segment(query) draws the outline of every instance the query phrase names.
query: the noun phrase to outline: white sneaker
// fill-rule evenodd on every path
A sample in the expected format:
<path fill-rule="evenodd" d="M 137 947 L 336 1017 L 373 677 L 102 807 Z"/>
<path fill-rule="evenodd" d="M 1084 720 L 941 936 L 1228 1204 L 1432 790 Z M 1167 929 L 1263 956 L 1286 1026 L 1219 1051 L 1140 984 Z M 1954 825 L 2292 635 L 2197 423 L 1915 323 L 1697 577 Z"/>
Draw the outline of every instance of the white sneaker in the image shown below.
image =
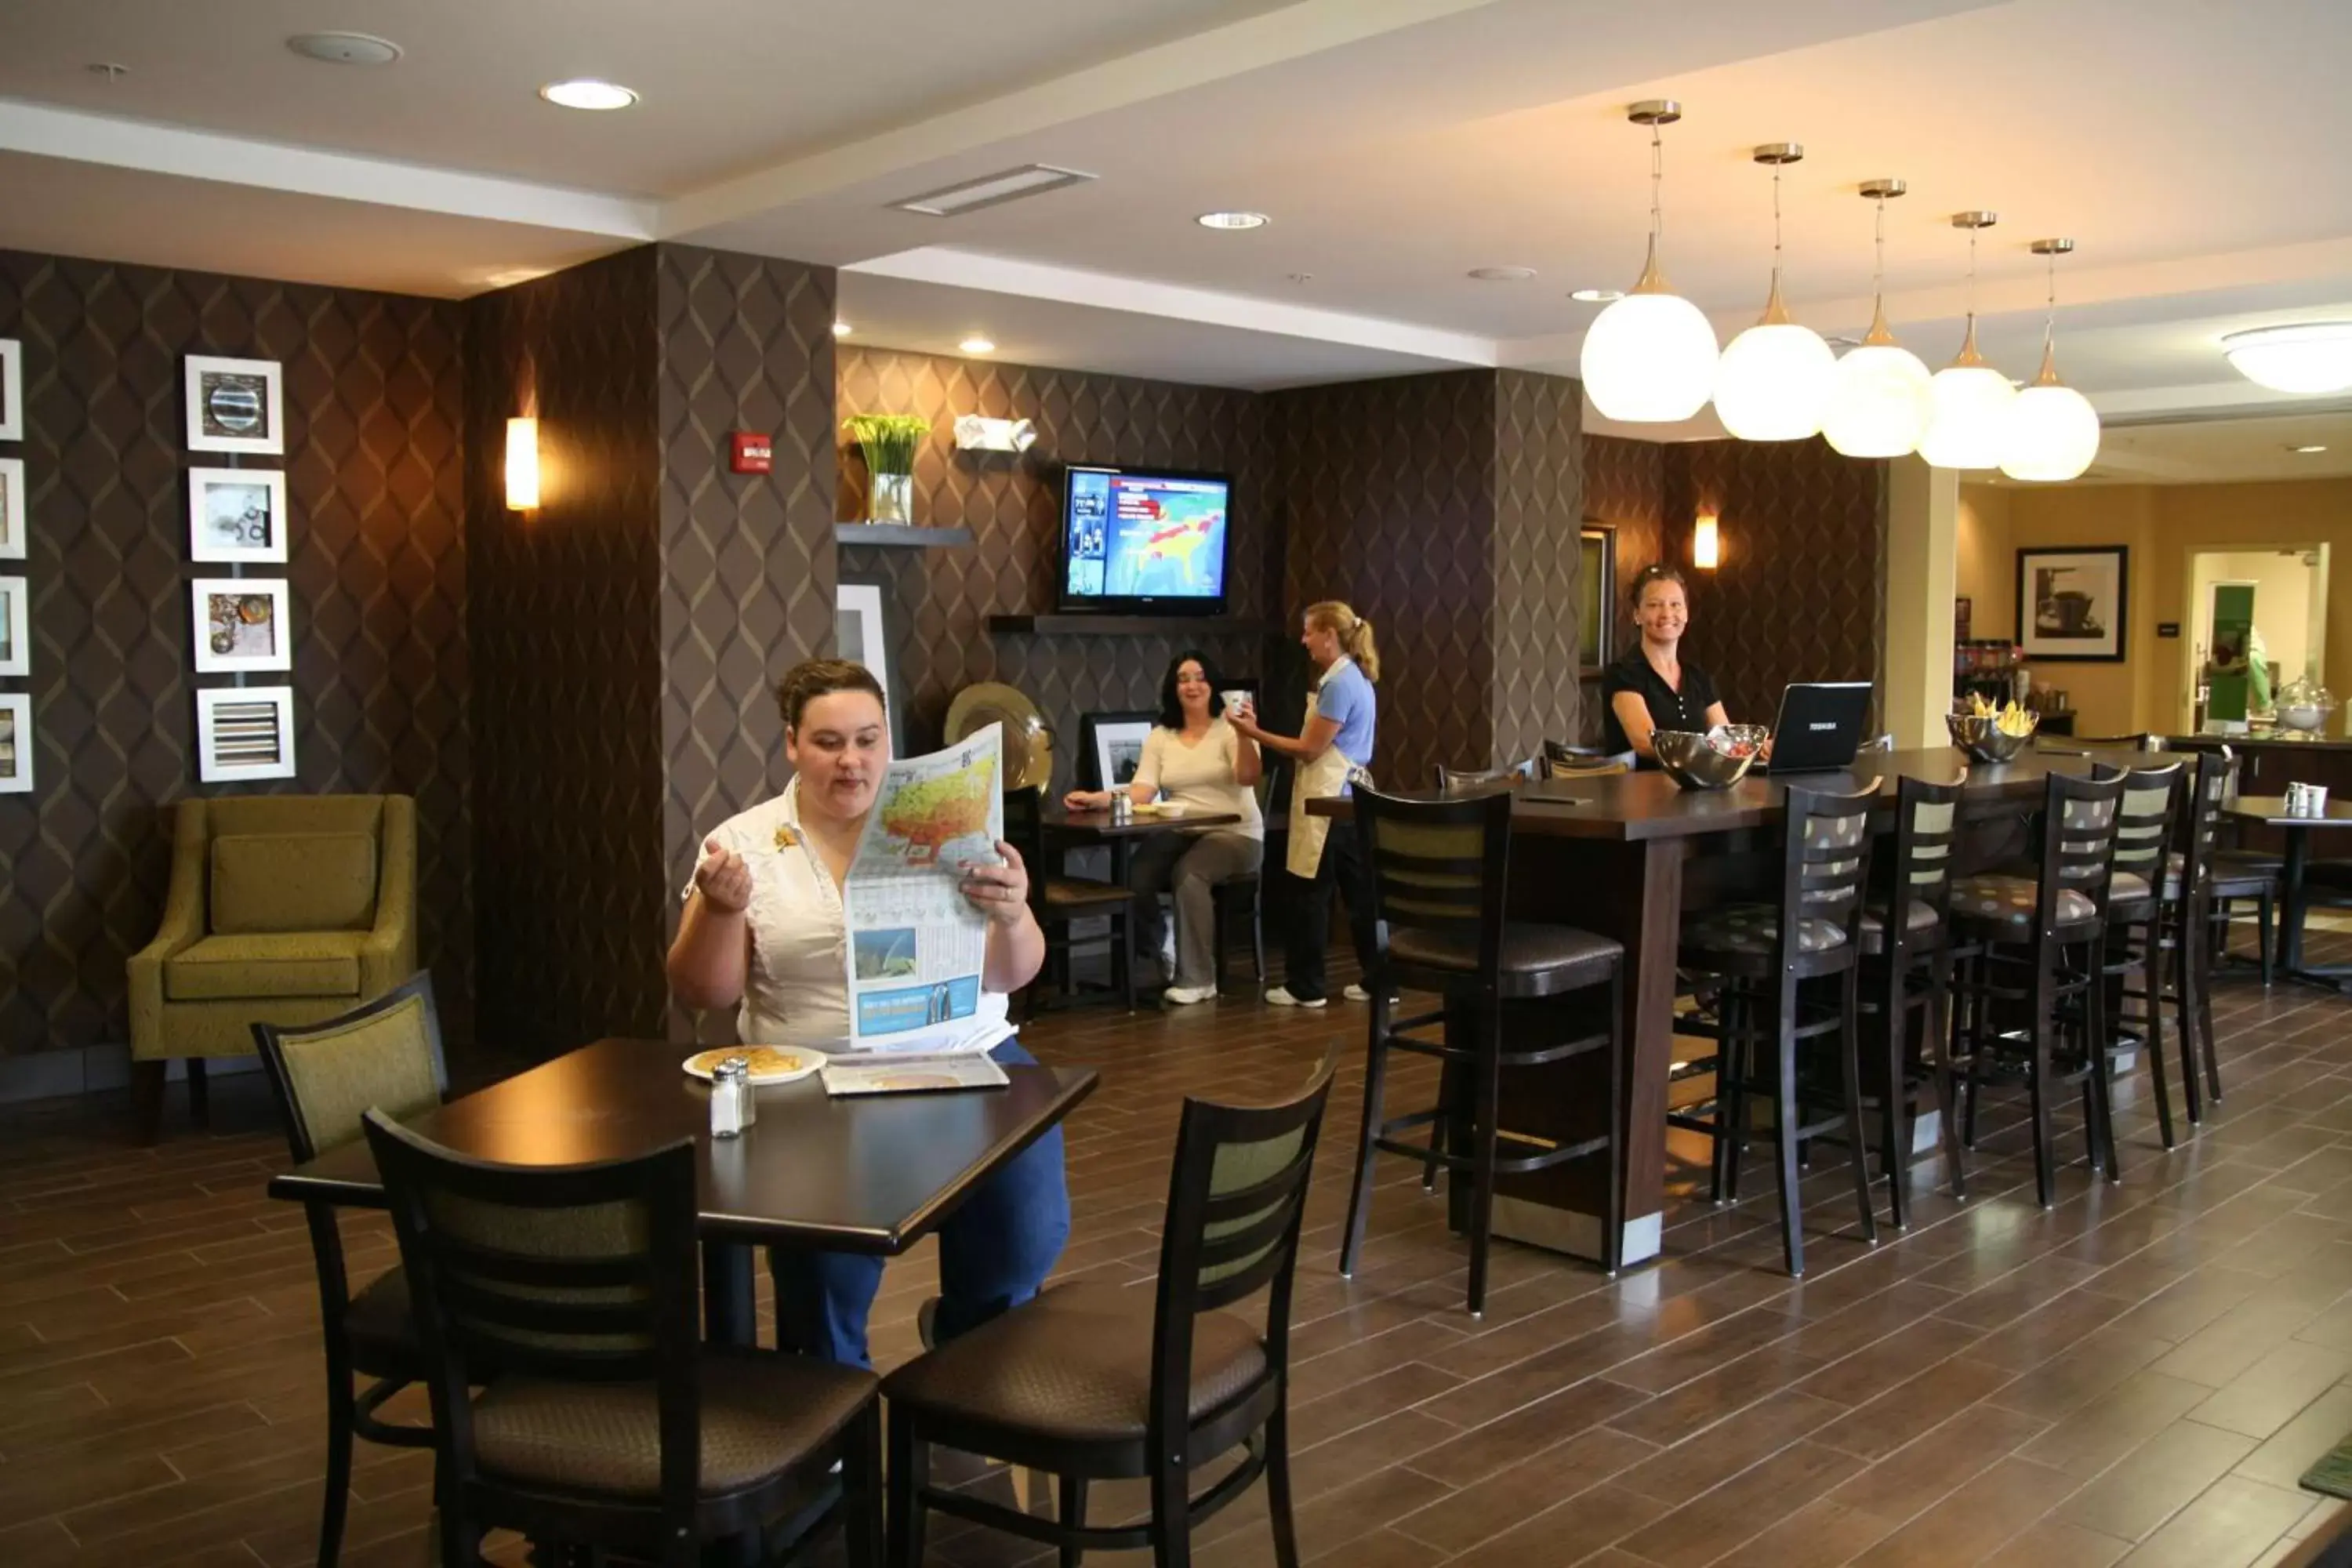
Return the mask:
<path fill-rule="evenodd" d="M 1325 1007 L 1328 998 L 1300 999 L 1297 997 L 1285 986 L 1276 986 L 1265 993 L 1265 1000 L 1270 1005 L 1279 1006 L 1296 1006 L 1312 1009 Z"/>
<path fill-rule="evenodd" d="M 1191 1005 L 1211 1000 L 1216 995 L 1213 986 L 1191 987 L 1179 985 L 1167 987 L 1161 994 L 1161 999 L 1164 1004 L 1176 1006 Z"/>
<path fill-rule="evenodd" d="M 1344 988 L 1342 994 L 1347 1000 L 1356 1003 L 1369 1003 L 1373 999 L 1368 990 L 1358 984 L 1351 984 Z M 1392 1006 L 1397 1005 L 1401 1000 L 1400 996 L 1392 995 L 1389 998 L 1389 1004 Z"/>

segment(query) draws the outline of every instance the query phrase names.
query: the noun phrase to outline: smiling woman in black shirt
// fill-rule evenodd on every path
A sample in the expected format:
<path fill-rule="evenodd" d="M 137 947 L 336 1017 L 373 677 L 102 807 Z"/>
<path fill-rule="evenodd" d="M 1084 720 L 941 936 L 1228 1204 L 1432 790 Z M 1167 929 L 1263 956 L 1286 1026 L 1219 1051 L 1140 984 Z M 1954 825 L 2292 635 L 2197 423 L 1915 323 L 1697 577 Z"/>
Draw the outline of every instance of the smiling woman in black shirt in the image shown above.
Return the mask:
<path fill-rule="evenodd" d="M 1640 636 L 1635 647 L 1608 667 L 1603 675 L 1603 744 L 1611 752 L 1630 752 L 1646 761 L 1655 761 L 1651 734 L 1657 730 L 1702 731 L 1729 721 L 1714 683 L 1704 668 L 1679 658 L 1678 644 L 1688 619 L 1687 593 L 1681 574 L 1670 566 L 1653 564 L 1636 577 L 1631 596 Z"/>

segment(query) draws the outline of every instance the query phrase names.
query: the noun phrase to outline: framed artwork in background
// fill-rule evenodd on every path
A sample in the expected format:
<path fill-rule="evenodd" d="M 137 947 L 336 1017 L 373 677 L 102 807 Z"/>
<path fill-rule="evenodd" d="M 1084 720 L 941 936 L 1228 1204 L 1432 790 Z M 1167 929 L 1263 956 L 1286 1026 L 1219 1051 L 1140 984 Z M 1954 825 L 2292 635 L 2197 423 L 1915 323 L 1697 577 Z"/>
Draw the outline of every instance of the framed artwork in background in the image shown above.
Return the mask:
<path fill-rule="evenodd" d="M 189 470 L 190 552 L 194 562 L 280 563 L 287 562 L 287 480 L 283 470 L 196 468 Z"/>
<path fill-rule="evenodd" d="M 30 695 L 24 693 L 0 693 L 0 794 L 31 793 L 33 787 L 33 743 Z"/>
<path fill-rule="evenodd" d="M 1587 521 L 1580 531 L 1581 614 L 1579 653 L 1580 675 L 1595 679 L 1613 657 L 1614 629 L 1617 604 L 1615 560 L 1616 528 Z"/>
<path fill-rule="evenodd" d="M 2062 549 L 2021 548 L 2017 551 L 2017 640 L 2029 661 L 2123 662 L 2127 635 L 2127 546 L 2085 546 Z"/>
<path fill-rule="evenodd" d="M 1096 790 L 1120 787 L 1131 783 L 1140 762 L 1144 741 L 1157 718 L 1156 712 L 1149 710 L 1088 712 L 1081 717 L 1081 743 L 1079 765 L 1084 774 L 1080 787 Z"/>
<path fill-rule="evenodd" d="M 24 421 L 22 379 L 22 348 L 20 340 L 0 339 L 0 441 L 21 441 L 24 437 Z"/>
<path fill-rule="evenodd" d="M 904 713 L 904 692 L 897 681 L 889 655 L 890 631 L 886 608 L 892 593 L 887 578 L 866 577 L 844 571 L 836 584 L 835 655 L 841 658 L 864 665 L 876 678 L 886 694 L 887 716 L 894 756 L 908 754 L 909 743 Z"/>
<path fill-rule="evenodd" d="M 26 501 L 24 463 L 20 458 L 0 458 L 0 559 L 20 560 L 26 558 L 27 544 Z"/>
<path fill-rule="evenodd" d="M 291 687 L 200 689 L 195 692 L 200 782 L 217 783 L 293 777 L 296 772 Z"/>
<path fill-rule="evenodd" d="M 286 579 L 197 579 L 191 584 L 194 669 L 201 674 L 231 674 L 290 670 L 291 644 L 289 585 Z"/>
<path fill-rule="evenodd" d="M 30 629 L 29 594 L 26 578 L 16 576 L 0 576 L 0 677 L 26 677 L 29 675 Z"/>
<path fill-rule="evenodd" d="M 282 366 L 277 362 L 192 355 L 186 357 L 184 374 L 188 450 L 280 456 L 284 452 Z"/>

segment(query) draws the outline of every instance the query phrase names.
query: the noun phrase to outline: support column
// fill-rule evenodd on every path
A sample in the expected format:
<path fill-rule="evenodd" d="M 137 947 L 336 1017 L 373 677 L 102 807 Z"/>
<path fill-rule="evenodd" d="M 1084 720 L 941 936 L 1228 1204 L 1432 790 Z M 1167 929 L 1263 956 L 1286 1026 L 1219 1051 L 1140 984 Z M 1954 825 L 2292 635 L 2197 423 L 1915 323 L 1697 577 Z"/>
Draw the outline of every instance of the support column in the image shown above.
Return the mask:
<path fill-rule="evenodd" d="M 1951 701 L 1959 475 L 1957 470 L 1935 468 L 1914 456 L 1889 463 L 1885 494 L 1886 521 L 1884 577 L 1885 700 L 1882 721 L 1900 750 L 1931 748 L 1948 743 L 1944 719 Z"/>

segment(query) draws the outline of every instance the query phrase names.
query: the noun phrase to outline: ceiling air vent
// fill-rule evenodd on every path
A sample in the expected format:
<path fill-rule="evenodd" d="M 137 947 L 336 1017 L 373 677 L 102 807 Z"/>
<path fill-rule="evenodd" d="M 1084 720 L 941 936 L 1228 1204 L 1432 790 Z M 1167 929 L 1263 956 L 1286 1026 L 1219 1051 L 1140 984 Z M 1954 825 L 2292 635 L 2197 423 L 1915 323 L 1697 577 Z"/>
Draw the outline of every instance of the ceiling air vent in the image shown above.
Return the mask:
<path fill-rule="evenodd" d="M 1051 165 L 1032 164 L 1003 171 L 890 204 L 897 208 L 926 216 L 945 217 L 1032 196 L 1095 179 L 1093 174 Z"/>

